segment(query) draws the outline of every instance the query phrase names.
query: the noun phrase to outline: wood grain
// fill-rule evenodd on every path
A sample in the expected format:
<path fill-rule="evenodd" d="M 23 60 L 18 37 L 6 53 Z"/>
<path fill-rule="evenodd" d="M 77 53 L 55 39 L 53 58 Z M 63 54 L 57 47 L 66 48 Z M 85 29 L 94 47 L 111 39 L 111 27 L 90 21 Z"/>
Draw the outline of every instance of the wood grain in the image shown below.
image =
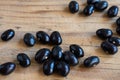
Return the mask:
<path fill-rule="evenodd" d="M 114 34 L 114 36 L 117 36 L 115 31 L 116 27 L 115 22 L 118 17 L 112 18 L 107 18 L 106 13 L 107 10 L 101 13 L 95 11 L 93 15 L 86 17 L 82 14 L 81 13 L 86 4 L 86 0 L 76 0 L 79 2 L 80 6 L 80 12 L 75 14 L 71 14 L 68 9 L 68 3 L 72 0 L 0 0 L 0 34 L 6 30 L 10 28 L 14 29 L 16 32 L 16 34 L 14 38 L 8 42 L 6 42 L 0 41 L 0 64 L 4 63 L 9 61 L 14 62 L 18 65 L 15 71 L 11 74 L 7 76 L 4 76 L 0 75 L 0 80 L 119 80 L 120 78 L 120 51 L 115 55 L 108 55 L 103 52 L 100 47 L 100 43 L 103 42 L 98 38 L 96 37 L 95 33 L 97 29 L 102 28 L 108 28 L 113 30 Z M 85 53 L 85 57 L 80 59 L 79 58 L 80 63 L 78 66 L 74 67 L 71 68 L 70 74 L 66 77 L 62 77 L 56 74 L 54 74 L 50 76 L 45 76 L 42 71 L 42 65 L 38 65 L 34 60 L 34 56 L 37 50 L 41 49 L 42 48 L 48 48 L 50 49 L 54 46 L 47 45 L 43 45 L 38 43 L 33 47 L 28 47 L 24 44 L 22 39 L 23 39 L 24 34 L 28 32 L 35 34 L 35 33 L 40 30 L 46 31 L 49 35 L 54 31 L 59 31 L 61 34 L 63 38 L 63 44 L 60 46 L 62 47 L 64 51 L 69 49 L 69 45 L 72 44 L 77 44 L 81 46 L 84 49 Z M 32 65 L 28 68 L 24 68 L 20 67 L 20 66 L 16 60 L 16 55 L 21 52 L 24 52 L 29 55 L 32 61 Z M 91 55 L 95 55 L 100 57 L 101 61 L 101 63 L 97 66 L 93 68 L 88 69 L 83 67 L 82 63 L 86 57 L 91 56 Z M 118 0 L 107 0 L 109 3 L 109 7 L 113 5 L 116 5 L 120 7 L 120 1 Z"/>

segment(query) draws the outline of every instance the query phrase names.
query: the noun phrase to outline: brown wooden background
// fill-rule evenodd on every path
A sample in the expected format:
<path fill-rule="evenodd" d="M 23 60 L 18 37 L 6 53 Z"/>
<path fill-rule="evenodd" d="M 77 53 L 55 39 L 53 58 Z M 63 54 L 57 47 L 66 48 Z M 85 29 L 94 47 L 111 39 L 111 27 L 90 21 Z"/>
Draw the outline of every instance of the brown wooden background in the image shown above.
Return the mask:
<path fill-rule="evenodd" d="M 0 80 L 120 80 L 120 51 L 115 55 L 108 55 L 103 52 L 100 47 L 101 40 L 96 37 L 95 34 L 96 30 L 100 28 L 108 28 L 113 30 L 115 36 L 116 36 L 116 32 L 115 31 L 116 27 L 115 22 L 118 17 L 112 18 L 111 19 L 106 17 L 105 13 L 107 12 L 105 11 L 101 13 L 97 12 L 96 12 L 91 16 L 90 17 L 86 17 L 83 15 L 81 13 L 86 4 L 86 0 L 76 0 L 79 2 L 80 6 L 80 13 L 75 14 L 71 14 L 68 10 L 67 5 L 68 7 L 68 3 L 72 0 L 0 0 L 0 34 L 6 30 L 7 29 L 11 28 L 15 30 L 16 34 L 14 38 L 8 42 L 4 42 L 0 40 L 0 64 L 11 61 L 12 62 L 18 63 L 16 60 L 16 55 L 21 52 L 23 52 L 27 54 L 31 57 L 32 61 L 32 65 L 31 66 L 27 68 L 23 68 L 18 65 L 17 66 L 16 70 L 11 74 L 7 76 L 4 76 L 0 75 Z M 70 74 L 66 77 L 62 77 L 58 75 L 54 74 L 50 76 L 45 76 L 42 71 L 42 65 L 38 65 L 34 60 L 34 56 L 37 50 L 42 49 L 40 48 L 46 47 L 51 49 L 53 47 L 48 45 L 43 45 L 38 43 L 33 47 L 26 47 L 22 40 L 25 33 L 29 32 L 35 34 L 35 33 L 40 30 L 46 31 L 49 35 L 52 31 L 56 30 L 60 32 L 63 38 L 63 43 L 61 46 L 64 50 L 68 50 L 70 44 L 77 44 L 81 46 L 84 49 L 85 53 L 85 57 L 80 59 L 80 63 L 77 67 L 72 67 L 71 70 Z M 90 56 L 92 55 L 96 55 L 100 57 L 101 61 L 101 63 L 97 66 L 93 68 L 88 69 L 81 66 L 82 62 L 86 57 Z M 120 0 L 107 0 L 109 3 L 109 7 L 112 5 L 118 5 L 120 8 Z"/>

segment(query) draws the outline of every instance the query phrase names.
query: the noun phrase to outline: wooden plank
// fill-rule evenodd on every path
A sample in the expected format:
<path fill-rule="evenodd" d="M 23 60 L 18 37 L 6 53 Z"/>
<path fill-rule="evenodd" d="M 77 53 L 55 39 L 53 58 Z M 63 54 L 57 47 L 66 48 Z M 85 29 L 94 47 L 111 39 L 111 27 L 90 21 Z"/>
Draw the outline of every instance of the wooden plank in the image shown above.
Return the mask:
<path fill-rule="evenodd" d="M 113 30 L 114 34 L 114 36 L 118 36 L 115 31 L 116 27 L 115 22 L 118 17 L 112 18 L 108 18 L 105 16 L 107 9 L 103 12 L 94 12 L 94 14 L 88 17 L 83 16 L 81 13 L 86 4 L 86 0 L 76 0 L 79 2 L 80 6 L 80 13 L 75 14 L 71 14 L 68 9 L 68 3 L 72 0 L 0 0 L 0 34 L 6 30 L 7 29 L 11 28 L 15 30 L 16 34 L 14 38 L 8 42 L 4 42 L 0 40 L 0 64 L 4 63 L 9 61 L 14 62 L 18 65 L 15 71 L 11 74 L 7 76 L 4 76 L 0 75 L 0 80 L 119 80 L 120 72 L 120 60 L 119 62 L 120 56 L 120 51 L 115 55 L 108 55 L 102 51 L 100 47 L 100 43 L 103 41 L 99 39 L 100 38 L 97 38 L 95 33 L 97 29 L 102 28 L 108 28 Z M 54 31 L 58 31 L 61 33 L 63 40 L 63 44 L 60 46 L 62 47 L 64 51 L 69 49 L 69 45 L 72 44 L 77 44 L 81 46 L 84 49 L 85 53 L 85 57 L 78 60 L 80 61 L 79 65 L 71 68 L 70 74 L 66 77 L 62 77 L 58 75 L 55 72 L 53 75 L 49 76 L 45 76 L 42 71 L 42 65 L 37 64 L 34 59 L 35 54 L 39 49 L 43 48 L 47 48 L 52 49 L 53 46 L 47 45 L 43 45 L 38 43 L 33 47 L 32 48 L 28 47 L 24 44 L 22 39 L 23 39 L 24 34 L 28 32 L 35 34 L 35 33 L 40 30 L 46 31 L 49 35 Z M 24 68 L 20 67 L 20 66 L 16 60 L 16 55 L 21 52 L 24 52 L 30 56 L 32 63 L 30 67 L 26 68 Z M 100 56 L 101 62 L 98 66 L 88 69 L 83 67 L 82 64 L 85 58 L 86 58 L 93 55 Z M 116 5 L 120 7 L 120 3 L 119 0 L 107 0 L 109 3 L 109 7 L 113 5 Z M 120 14 L 117 15 L 120 16 Z"/>

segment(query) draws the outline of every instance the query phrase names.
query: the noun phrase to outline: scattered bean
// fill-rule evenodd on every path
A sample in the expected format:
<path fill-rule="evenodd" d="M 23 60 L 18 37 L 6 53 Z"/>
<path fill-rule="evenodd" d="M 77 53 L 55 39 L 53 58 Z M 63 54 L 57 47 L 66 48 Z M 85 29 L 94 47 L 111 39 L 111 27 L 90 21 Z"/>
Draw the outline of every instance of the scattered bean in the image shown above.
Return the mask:
<path fill-rule="evenodd" d="M 70 66 L 64 62 L 60 61 L 62 62 L 59 62 L 56 66 L 58 73 L 62 76 L 67 76 L 69 74 L 70 70 Z"/>
<path fill-rule="evenodd" d="M 53 45 L 60 45 L 62 42 L 62 38 L 59 32 L 58 31 L 54 31 L 54 33 L 53 31 L 50 37 L 50 40 Z"/>
<path fill-rule="evenodd" d="M 106 1 L 101 1 L 95 4 L 95 9 L 98 11 L 105 11 L 103 10 L 107 9 L 108 5 L 108 2 Z"/>
<path fill-rule="evenodd" d="M 43 65 L 43 71 L 45 75 L 51 75 L 54 71 L 55 66 L 55 62 L 52 60 L 47 60 L 49 61 L 45 61 L 45 63 Z"/>
<path fill-rule="evenodd" d="M 71 44 L 70 47 L 69 47 L 71 52 L 78 58 L 83 57 L 84 56 L 84 52 L 82 48 L 78 45 L 75 44 Z"/>
<path fill-rule="evenodd" d="M 106 41 L 101 43 L 101 47 L 106 53 L 107 51 L 107 53 L 112 55 L 117 53 L 118 51 L 118 50 L 117 46 L 116 46 L 113 44 Z"/>
<path fill-rule="evenodd" d="M 108 39 L 108 43 L 109 42 L 117 46 L 120 46 L 120 38 L 116 37 L 112 37 Z"/>
<path fill-rule="evenodd" d="M 31 65 L 31 61 L 29 57 L 25 54 L 24 53 L 20 53 L 17 55 L 17 59 L 19 63 L 22 67 L 27 67 Z"/>
<path fill-rule="evenodd" d="M 38 31 L 36 34 L 37 40 L 42 43 L 45 44 L 50 43 L 50 38 L 48 34 L 46 32 L 42 31 Z"/>
<path fill-rule="evenodd" d="M 24 36 L 24 42 L 26 45 L 31 47 L 35 45 L 36 41 L 35 37 L 30 33 L 26 33 Z"/>
<path fill-rule="evenodd" d="M 99 57 L 95 56 L 93 56 L 86 58 L 84 61 L 84 66 L 87 67 L 92 67 L 99 64 L 100 62 L 100 61 Z"/>
<path fill-rule="evenodd" d="M 72 66 L 74 66 L 78 64 L 79 62 L 77 58 L 76 58 L 74 54 L 69 51 L 65 51 L 63 57 L 66 63 L 67 63 Z"/>
<path fill-rule="evenodd" d="M 119 9 L 117 6 L 114 6 L 110 7 L 107 13 L 108 17 L 116 17 L 118 13 Z"/>
<path fill-rule="evenodd" d="M 89 16 L 94 12 L 94 6 L 92 5 L 88 5 L 84 8 L 83 13 L 84 15 Z"/>
<path fill-rule="evenodd" d="M 36 63 L 37 62 L 41 64 L 45 62 L 50 56 L 50 52 L 51 53 L 49 49 L 45 48 L 42 48 L 44 49 L 40 49 L 39 52 L 38 50 L 35 56 Z"/>
<path fill-rule="evenodd" d="M 3 41 L 7 41 L 12 39 L 14 37 L 15 33 L 15 31 L 13 29 L 10 29 L 6 30 L 6 31 L 2 33 L 1 38 Z"/>
<path fill-rule="evenodd" d="M 16 67 L 15 63 L 9 62 L 5 63 L 0 65 L 0 74 L 4 75 L 8 75 L 14 71 Z"/>
<path fill-rule="evenodd" d="M 96 34 L 100 39 L 104 40 L 108 38 L 112 37 L 113 33 L 112 30 L 103 28 L 102 29 L 98 29 L 96 32 Z"/>
<path fill-rule="evenodd" d="M 54 47 L 53 47 L 52 51 L 52 55 L 53 59 L 58 60 L 60 60 L 61 59 L 63 55 L 62 48 L 60 46 L 56 46 Z"/>
<path fill-rule="evenodd" d="M 79 11 L 79 6 L 78 2 L 74 1 L 71 1 L 69 4 L 69 9 L 71 13 L 75 13 Z"/>

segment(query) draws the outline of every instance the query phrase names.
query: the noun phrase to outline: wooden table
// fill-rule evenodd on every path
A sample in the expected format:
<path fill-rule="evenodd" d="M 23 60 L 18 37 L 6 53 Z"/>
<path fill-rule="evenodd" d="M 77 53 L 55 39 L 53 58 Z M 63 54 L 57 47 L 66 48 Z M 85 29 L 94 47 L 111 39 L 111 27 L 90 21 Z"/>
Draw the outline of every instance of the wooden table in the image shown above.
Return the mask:
<path fill-rule="evenodd" d="M 100 47 L 100 45 L 102 41 L 98 38 L 97 38 L 95 33 L 97 29 L 102 28 L 108 28 L 113 30 L 115 36 L 117 36 L 115 31 L 116 27 L 115 22 L 118 17 L 112 18 L 107 18 L 106 13 L 106 11 L 99 13 L 101 12 L 96 12 L 92 15 L 88 17 L 86 17 L 82 14 L 81 13 L 83 9 L 86 5 L 86 0 L 76 0 L 79 2 L 80 6 L 80 13 L 75 14 L 71 14 L 68 9 L 68 3 L 72 0 L 0 0 L 0 34 L 1 34 L 6 30 L 10 28 L 15 29 L 16 33 L 15 37 L 11 40 L 7 42 L 4 42 L 0 40 L 0 64 L 11 61 L 11 62 L 15 62 L 17 65 L 16 70 L 11 74 L 7 76 L 4 76 L 0 75 L 0 80 L 120 80 L 120 51 L 115 55 L 108 55 L 105 53 L 103 51 Z M 48 48 L 50 49 L 54 46 L 44 45 L 38 43 L 33 47 L 28 47 L 24 44 L 22 39 L 23 39 L 24 34 L 28 32 L 35 34 L 35 33 L 40 30 L 46 31 L 49 35 L 50 34 L 54 31 L 58 31 L 61 33 L 63 40 L 63 44 L 60 46 L 62 47 L 64 51 L 69 49 L 69 45 L 72 44 L 77 44 L 81 46 L 84 50 L 85 54 L 84 58 L 79 59 L 80 63 L 78 66 L 72 67 L 71 68 L 70 74 L 66 77 L 62 77 L 56 74 L 54 74 L 50 76 L 45 76 L 42 71 L 42 65 L 37 64 L 34 59 L 34 56 L 39 49 L 44 48 Z M 20 66 L 16 60 L 16 55 L 19 53 L 23 53 L 23 52 L 29 55 L 32 61 L 32 65 L 28 68 L 24 68 L 20 67 Z M 100 57 L 101 61 L 101 63 L 97 66 L 93 68 L 83 68 L 82 63 L 86 57 L 94 55 L 95 55 Z M 120 6 L 120 1 L 118 0 L 106 0 L 110 3 L 109 7 L 113 5 L 117 5 Z"/>

